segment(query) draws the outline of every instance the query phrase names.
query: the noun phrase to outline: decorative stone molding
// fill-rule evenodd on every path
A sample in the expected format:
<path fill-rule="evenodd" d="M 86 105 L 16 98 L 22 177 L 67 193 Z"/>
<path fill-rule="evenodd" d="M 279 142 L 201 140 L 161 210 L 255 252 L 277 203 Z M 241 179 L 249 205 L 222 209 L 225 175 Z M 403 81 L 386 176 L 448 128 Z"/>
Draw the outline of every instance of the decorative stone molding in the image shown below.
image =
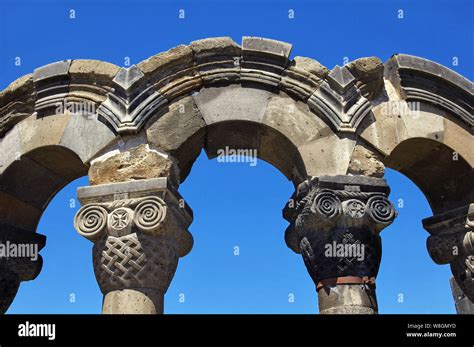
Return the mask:
<path fill-rule="evenodd" d="M 36 69 L 32 77 L 17 80 L 0 95 L 0 134 L 4 134 L 15 124 L 34 112 L 46 115 L 52 113 L 50 109 L 67 100 L 88 102 L 92 103 L 99 118 L 120 134 L 137 133 L 150 118 L 164 110 L 174 100 L 184 95 L 197 92 L 203 87 L 240 83 L 287 92 L 297 100 L 303 100 L 316 115 L 324 118 L 338 132 L 356 132 L 363 119 L 369 114 L 373 106 L 372 102 L 384 89 L 383 74 L 396 88 L 400 97 L 407 100 L 420 100 L 434 104 L 446 109 L 472 128 L 473 122 L 473 100 L 472 83 L 454 72 L 440 65 L 421 58 L 400 54 L 393 57 L 383 65 L 378 58 L 360 58 L 342 67 L 336 66 L 330 71 L 313 59 L 301 57 L 290 59 L 291 45 L 287 43 L 258 37 L 243 37 L 241 47 L 228 37 L 195 40 L 188 46 L 182 45 L 151 57 L 140 63 L 127 68 L 121 68 L 101 61 L 67 60 L 54 63 Z"/>
<path fill-rule="evenodd" d="M 379 236 L 380 231 L 392 223 L 397 214 L 394 207 L 387 198 L 390 190 L 384 179 L 359 176 L 340 176 L 316 177 L 309 179 L 298 186 L 297 190 L 284 209 L 284 217 L 291 223 L 285 234 L 287 245 L 296 252 L 301 253 L 307 269 L 319 292 L 323 288 L 330 288 L 336 285 L 347 285 L 364 284 L 374 294 L 365 299 L 364 291 L 346 295 L 359 297 L 361 303 L 372 301 L 371 306 L 355 310 L 353 313 L 363 313 L 367 310 L 376 311 L 375 288 L 370 287 L 375 284 L 381 258 L 381 240 Z M 329 293 L 320 293 L 320 310 L 329 313 L 337 313 L 339 309 L 335 310 L 327 305 L 345 306 L 351 305 L 343 295 L 337 300 Z M 345 313 L 345 308 L 340 308 L 341 313 Z M 326 300 L 334 301 L 329 305 Z"/>
<path fill-rule="evenodd" d="M 78 211 L 75 221 L 75 227 L 79 234 L 93 241 L 103 236 L 105 231 L 108 235 L 116 237 L 124 236 L 131 233 L 133 228 L 149 234 L 154 235 L 167 233 L 167 228 L 170 222 L 167 216 L 167 205 L 160 197 L 154 196 L 142 198 L 116 200 L 110 203 L 90 204 L 85 205 Z"/>
<path fill-rule="evenodd" d="M 445 67 L 418 57 L 396 55 L 384 64 L 374 57 L 359 59 L 329 70 L 313 59 L 302 57 L 291 58 L 291 44 L 261 38 L 244 37 L 241 46 L 229 38 L 212 38 L 196 41 L 153 56 L 129 68 L 92 60 L 65 60 L 42 67 L 15 81 L 0 93 L 0 214 L 3 222 L 33 231 L 49 201 L 61 187 L 89 171 L 91 181 L 83 200 L 86 205 L 75 223 L 81 233 L 96 243 L 99 261 L 104 252 L 112 259 L 117 256 L 109 270 L 129 266 L 132 274 L 139 260 L 127 258 L 121 247 L 141 253 L 147 243 L 156 243 L 156 249 L 164 248 L 162 268 L 173 269 L 175 248 L 178 257 L 187 253 L 192 246 L 192 238 L 186 230 L 192 215 L 186 209 L 176 208 L 178 196 L 174 188 L 187 177 L 194 161 L 204 147 L 211 159 L 224 146 L 256 149 L 260 158 L 272 164 L 297 186 L 305 177 L 337 174 L 382 177 L 384 165 L 402 172 L 418 185 L 428 199 L 435 213 L 471 202 L 471 192 L 464 191 L 471 181 L 473 157 L 469 150 L 473 121 L 473 90 L 471 82 Z M 366 243 L 371 255 L 364 266 L 343 263 L 314 272 L 316 277 L 336 276 L 336 283 L 374 282 L 368 274 L 376 273 L 380 249 L 377 234 L 395 218 L 386 200 L 388 191 L 379 187 L 375 181 L 340 184 L 339 179 L 330 184 L 321 177 L 300 186 L 301 198 L 285 213 L 292 224 L 286 235 L 288 245 L 297 252 L 304 252 L 307 262 L 317 262 L 310 253 L 327 239 L 336 239 L 343 244 Z M 461 257 L 452 257 L 452 245 L 462 246 L 465 253 L 471 252 L 471 234 L 454 232 L 431 237 L 433 257 L 440 262 L 451 263 L 457 278 L 462 278 L 467 265 Z M 90 102 L 94 109 L 84 117 L 56 110 L 57 104 L 69 102 Z M 401 109 L 412 100 L 420 101 L 419 117 L 405 116 Z M 164 176 L 171 181 L 158 190 L 147 178 Z M 141 204 L 154 207 L 149 220 L 137 212 Z M 122 285 L 140 285 L 148 281 L 138 275 L 137 281 Z M 118 148 L 122 142 L 138 145 L 135 149 Z M 33 269 L 18 271 L 30 277 L 37 272 Z M 108 184 L 139 179 L 137 183 Z M 373 298 L 371 294 L 360 302 L 365 304 Z M 129 292 L 110 296 L 125 298 Z M 348 298 L 355 294 L 351 289 L 345 292 Z M 147 192 L 129 194 L 129 189 Z M 116 150 L 118 155 L 104 159 Z M 119 284 L 109 278 L 102 281 Z M 23 268 L 20 262 L 12 268 Z M 104 270 L 104 279 L 111 274 Z"/>
<path fill-rule="evenodd" d="M 210 38 L 191 42 L 190 47 L 193 52 L 193 58 L 198 72 L 201 77 L 204 86 L 211 85 L 219 85 L 239 82 L 241 73 L 241 68 L 240 63 L 242 55 L 242 50 L 240 46 L 236 44 L 233 40 L 227 37 L 221 37 L 219 38 Z"/>
<path fill-rule="evenodd" d="M 391 81 L 397 89 L 397 91 L 402 98 L 408 100 L 421 101 L 430 103 L 445 109 L 460 120 L 465 123 L 472 129 L 474 125 L 474 90 L 472 82 L 453 71 L 437 63 L 419 57 L 402 54 L 398 54 L 391 57 L 385 64 L 385 78 Z"/>
<path fill-rule="evenodd" d="M 279 87 L 282 74 L 289 62 L 289 56 L 293 45 L 279 41 L 255 37 L 243 37 L 242 44 L 241 80 L 244 82 L 252 82 L 261 83 L 273 87 Z"/>
<path fill-rule="evenodd" d="M 336 66 L 327 76 L 325 80 L 320 86 L 308 99 L 308 105 L 313 112 L 327 119 L 336 130 L 340 132 L 355 132 L 358 126 L 371 109 L 372 105 L 369 100 L 362 96 L 360 91 L 356 85 L 357 81 L 346 66 L 342 67 Z"/>
<path fill-rule="evenodd" d="M 83 205 L 76 215 L 74 225 L 79 234 L 94 242 L 93 254 L 95 274 L 103 294 L 117 290 L 141 288 L 150 288 L 160 293 L 165 293 L 177 267 L 178 259 L 189 252 L 193 243 L 192 236 L 187 230 L 192 220 L 192 213 L 189 207 L 170 184 L 167 178 L 152 179 L 108 184 L 79 188 L 78 197 Z"/>
<path fill-rule="evenodd" d="M 144 73 L 134 65 L 128 68 L 122 68 L 117 74 L 113 80 L 115 88 L 113 92 L 108 93 L 106 101 L 101 104 L 98 110 L 98 114 L 106 119 L 111 126 L 118 132 L 123 133 L 133 133 L 138 131 L 143 123 L 147 120 L 162 106 L 168 103 L 165 97 L 158 92 L 154 90 L 154 87 L 143 79 Z"/>
<path fill-rule="evenodd" d="M 35 70 L 33 75 L 33 79 L 35 83 L 37 98 L 35 104 L 35 111 L 39 113 L 48 108 L 56 108 L 58 103 L 61 104 L 69 91 L 69 77 L 68 72 L 71 64 L 71 60 L 65 60 L 46 65 Z"/>
<path fill-rule="evenodd" d="M 305 235 L 321 231 L 330 231 L 335 228 L 366 227 L 377 233 L 392 223 L 397 214 L 392 204 L 387 198 L 390 190 L 386 183 L 385 179 L 360 176 L 349 176 L 339 175 L 337 176 L 328 176 L 314 177 L 301 183 L 285 207 L 284 216 L 291 224 L 285 235 L 287 244 L 294 252 L 301 253 L 299 242 Z"/>
<path fill-rule="evenodd" d="M 458 285 L 470 301 L 474 303 L 474 203 L 466 206 L 427 218 L 423 220 L 423 226 L 430 234 L 427 240 L 427 246 L 429 254 L 435 263 L 440 264 L 450 264 L 453 275 Z"/>

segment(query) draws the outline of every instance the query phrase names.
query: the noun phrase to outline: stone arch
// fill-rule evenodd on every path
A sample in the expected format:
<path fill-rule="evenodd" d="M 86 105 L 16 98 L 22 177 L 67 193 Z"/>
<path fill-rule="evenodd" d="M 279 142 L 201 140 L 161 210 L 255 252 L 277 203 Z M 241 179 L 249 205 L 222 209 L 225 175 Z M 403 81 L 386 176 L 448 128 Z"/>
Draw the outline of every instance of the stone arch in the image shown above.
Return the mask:
<path fill-rule="evenodd" d="M 59 187 L 88 171 L 91 185 L 120 184 L 111 186 L 108 199 L 128 188 L 128 182 L 154 180 L 135 184 L 130 194 L 139 197 L 150 189 L 174 206 L 181 199 L 177 190 L 189 173 L 195 159 L 203 148 L 212 159 L 225 146 L 257 150 L 258 156 L 276 166 L 295 186 L 296 211 L 284 212 L 292 226 L 305 205 L 323 185 L 339 191 L 348 185 L 389 195 L 382 178 L 385 165 L 404 173 L 417 183 L 428 198 L 435 214 L 452 210 L 472 201 L 472 170 L 474 155 L 472 151 L 473 103 L 472 82 L 436 63 L 420 58 L 402 54 L 395 55 L 384 64 L 377 58 L 362 58 L 330 70 L 313 59 L 302 57 L 290 58 L 291 44 L 257 37 L 244 37 L 240 46 L 228 38 L 213 38 L 196 41 L 156 55 L 128 68 L 121 68 L 109 63 L 91 60 L 67 60 L 44 66 L 17 80 L 0 93 L 0 147 L 5 155 L 0 156 L 1 194 L 16 197 L 35 207 L 26 227 L 32 233 L 42 209 Z M 85 204 L 95 201 L 104 204 L 99 187 L 78 192 Z M 193 215 L 187 207 L 175 214 L 173 223 L 188 225 Z M 21 212 L 2 209 L 0 218 L 19 224 Z M 179 237 L 188 245 L 178 252 L 180 257 L 189 251 L 192 241 L 184 231 Z M 448 158 L 454 151 L 459 157 L 458 161 L 443 161 L 442 165 L 434 164 L 431 158 Z M 30 169 L 38 173 L 21 183 L 18 178 Z M 290 248 L 301 253 L 299 241 L 290 237 Z M 32 201 L 30 196 L 35 188 L 44 190 Z M 167 260 L 172 269 L 175 255 L 169 253 Z M 42 186 L 35 187 L 35 177 L 41 177 Z M 447 179 L 450 183 L 444 187 L 441 183 Z M 453 172 L 463 179 L 452 178 Z"/>
<path fill-rule="evenodd" d="M 385 160 L 385 165 L 402 173 L 413 181 L 420 189 L 423 192 L 435 214 L 469 204 L 474 199 L 472 183 L 474 178 L 474 174 L 472 168 L 466 160 L 462 157 L 457 155 L 453 149 L 440 142 L 431 139 L 423 138 L 410 138 L 397 145 Z"/>

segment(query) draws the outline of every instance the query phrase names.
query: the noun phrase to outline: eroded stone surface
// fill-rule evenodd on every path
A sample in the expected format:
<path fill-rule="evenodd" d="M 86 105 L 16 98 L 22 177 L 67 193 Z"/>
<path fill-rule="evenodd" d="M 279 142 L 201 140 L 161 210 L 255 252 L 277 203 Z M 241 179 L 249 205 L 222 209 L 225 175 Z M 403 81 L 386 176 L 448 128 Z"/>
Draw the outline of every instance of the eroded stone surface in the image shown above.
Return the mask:
<path fill-rule="evenodd" d="M 474 195 L 472 187 L 474 154 L 472 150 L 473 104 L 472 82 L 436 63 L 412 56 L 396 55 L 383 64 L 375 57 L 357 59 L 343 67 L 337 66 L 330 71 L 313 59 L 298 57 L 290 60 L 291 45 L 273 40 L 245 36 L 241 48 L 229 38 L 212 38 L 193 42 L 188 46 L 180 46 L 152 57 L 135 66 L 122 68 L 103 62 L 84 60 L 66 60 L 44 66 L 14 82 L 0 93 L 0 222 L 34 231 L 42 212 L 54 194 L 71 180 L 84 174 L 91 161 L 90 177 L 92 185 L 145 180 L 156 177 L 168 177 L 175 188 L 186 177 L 202 147 L 213 157 L 226 146 L 255 149 L 259 157 L 270 162 L 297 185 L 310 176 L 337 175 L 382 178 L 384 165 L 402 172 L 420 187 L 435 213 L 441 214 L 472 202 Z M 77 117 L 67 112 L 56 112 L 57 103 L 67 101 L 92 102 L 98 111 L 84 117 Z M 344 300 L 354 294 L 352 305 L 356 306 L 360 294 L 347 290 L 348 296 L 322 298 L 333 305 L 326 312 L 351 313 L 353 308 Z M 114 207 L 109 214 L 134 217 L 130 207 Z M 435 246 L 435 259 L 452 260 L 442 247 Z M 457 279 L 464 270 L 464 258 L 451 267 Z M 435 236 L 433 243 L 449 245 L 460 240 Z M 352 200 L 353 219 L 364 209 L 362 205 Z M 127 141 L 125 148 L 115 146 L 118 134 Z M 359 305 L 358 313 L 375 311 L 374 307 Z M 120 292 L 112 295 L 118 298 L 133 297 L 130 293 Z M 137 301 L 147 301 L 149 297 L 142 291 L 137 296 Z M 153 310 L 152 305 L 145 305 L 137 311 Z M 136 312 L 132 305 L 118 310 Z M 112 237 L 121 238 L 120 232 L 114 229 Z M 463 290 L 472 291 L 470 285 L 462 284 Z M 405 112 L 414 105 L 414 112 Z M 289 243 L 296 249 L 293 238 Z M 345 195 L 355 194 L 351 189 Z"/>
<path fill-rule="evenodd" d="M 348 174 L 383 178 L 384 174 L 384 169 L 383 158 L 365 145 L 360 143 L 355 146 L 350 162 L 348 170 Z"/>
<path fill-rule="evenodd" d="M 159 116 L 146 130 L 149 143 L 171 154 L 177 159 L 179 167 L 181 171 L 181 181 L 186 178 L 194 161 L 202 150 L 205 138 L 206 124 L 199 110 L 192 97 L 185 97 L 171 104 L 165 114 Z"/>
<path fill-rule="evenodd" d="M 366 58 L 361 58 L 351 62 L 346 65 L 349 70 L 358 80 L 356 84 L 361 90 L 363 96 L 371 100 L 377 97 L 382 90 L 384 84 L 383 77 L 384 71 L 384 67 L 382 63 L 379 58 L 373 57 L 368 57 Z"/>
<path fill-rule="evenodd" d="M 22 77 L 13 82 L 4 90 L 0 92 L 0 138 L 4 136 L 13 126 L 29 116 L 34 112 L 34 101 L 36 97 L 34 89 L 33 75 L 29 74 Z"/>
<path fill-rule="evenodd" d="M 69 73 L 71 76 L 71 82 L 82 81 L 86 82 L 92 80 L 94 84 L 111 84 L 114 78 L 120 69 L 121 68 L 113 64 L 96 60 L 73 60 L 69 69 Z"/>
<path fill-rule="evenodd" d="M 179 176 L 176 168 L 176 164 L 168 157 L 154 150 L 151 150 L 148 145 L 144 144 L 113 156 L 102 161 L 95 161 L 91 166 L 89 172 L 89 181 L 91 185 L 128 181 L 160 177 L 169 177 L 173 183 L 177 186 L 179 181 Z"/>

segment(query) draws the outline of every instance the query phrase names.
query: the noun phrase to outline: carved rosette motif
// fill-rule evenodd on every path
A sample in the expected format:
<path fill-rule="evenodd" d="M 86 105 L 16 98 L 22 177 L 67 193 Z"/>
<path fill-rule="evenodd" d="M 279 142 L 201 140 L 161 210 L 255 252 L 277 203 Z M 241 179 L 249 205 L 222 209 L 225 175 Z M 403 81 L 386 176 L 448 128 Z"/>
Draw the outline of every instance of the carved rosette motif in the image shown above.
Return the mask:
<path fill-rule="evenodd" d="M 160 292 L 165 293 L 175 272 L 179 257 L 185 255 L 192 246 L 192 238 L 187 229 L 191 221 L 191 217 L 185 209 L 180 207 L 176 200 L 168 189 L 158 189 L 146 191 L 134 191 L 134 185 L 140 185 L 133 182 L 126 182 L 125 186 L 129 186 L 130 192 L 124 195 L 106 194 L 102 197 L 96 196 L 83 198 L 87 202 L 76 214 L 74 225 L 78 233 L 94 242 L 93 254 L 95 275 L 103 293 L 129 288 L 152 288 Z M 100 192 L 114 189 L 114 185 L 103 185 Z M 99 186 L 81 188 L 86 189 L 95 189 Z"/>
<path fill-rule="evenodd" d="M 347 280 L 343 283 L 349 283 L 351 278 L 356 283 L 373 282 L 377 274 L 381 258 L 381 241 L 378 233 L 384 228 L 392 223 L 398 213 L 388 199 L 389 189 L 384 179 L 355 176 L 324 176 L 317 178 L 309 179 L 301 184 L 294 195 L 285 208 L 284 213 L 285 217 L 291 223 L 286 233 L 286 239 L 288 246 L 297 252 L 302 253 L 305 264 L 316 285 L 321 285 L 322 281 L 343 278 Z"/>
<path fill-rule="evenodd" d="M 423 220 L 423 227 L 431 234 L 427 240 L 427 246 L 429 254 L 436 264 L 450 264 L 453 275 L 455 280 L 468 299 L 473 303 L 474 301 L 474 203 L 470 205 L 446 212 Z"/>

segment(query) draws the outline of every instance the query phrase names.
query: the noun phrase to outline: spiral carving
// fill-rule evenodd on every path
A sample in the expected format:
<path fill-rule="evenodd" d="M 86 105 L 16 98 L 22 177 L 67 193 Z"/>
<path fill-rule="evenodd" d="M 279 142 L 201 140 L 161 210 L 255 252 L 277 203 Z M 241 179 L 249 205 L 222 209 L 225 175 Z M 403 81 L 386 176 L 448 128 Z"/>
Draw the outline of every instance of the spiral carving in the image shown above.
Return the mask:
<path fill-rule="evenodd" d="M 151 232 L 156 231 L 164 220 L 166 216 L 167 210 L 165 202 L 161 199 L 157 197 L 153 197 L 145 200 L 139 203 L 135 208 L 134 222 L 136 226 L 145 232 Z"/>
<path fill-rule="evenodd" d="M 328 218 L 332 218 L 340 214 L 342 210 L 341 203 L 340 199 L 336 195 L 333 191 L 329 190 L 322 190 L 317 193 L 312 206 L 314 212 L 318 212 L 324 216 Z"/>
<path fill-rule="evenodd" d="M 395 209 L 390 201 L 385 197 L 380 195 L 372 197 L 367 201 L 368 213 L 372 218 L 372 219 L 378 223 L 388 224 L 392 222 L 396 215 Z"/>
<path fill-rule="evenodd" d="M 82 207 L 78 212 L 75 217 L 74 225 L 79 234 L 89 239 L 94 239 L 104 231 L 106 227 L 107 223 L 107 218 L 108 214 L 105 208 L 95 204 L 90 204 Z"/>

